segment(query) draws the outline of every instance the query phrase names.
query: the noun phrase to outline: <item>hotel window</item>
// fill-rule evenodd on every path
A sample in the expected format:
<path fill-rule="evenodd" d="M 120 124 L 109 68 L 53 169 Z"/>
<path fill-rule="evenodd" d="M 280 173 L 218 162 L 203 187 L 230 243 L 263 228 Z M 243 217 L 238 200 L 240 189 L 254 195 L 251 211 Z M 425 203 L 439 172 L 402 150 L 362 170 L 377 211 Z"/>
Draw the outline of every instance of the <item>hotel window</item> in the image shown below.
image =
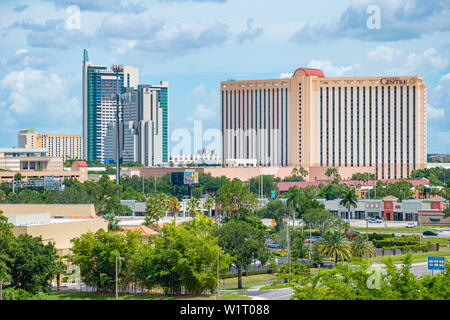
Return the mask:
<path fill-rule="evenodd" d="M 391 127 L 391 88 L 392 87 L 388 86 L 387 91 L 388 91 L 387 106 L 387 131 L 388 129 L 387 136 L 388 143 L 387 145 L 388 153 L 387 151 L 388 159 L 387 157 L 388 169 L 388 179 L 392 178 L 391 177 Z"/>
<path fill-rule="evenodd" d="M 326 125 L 327 131 L 326 148 L 326 162 L 327 168 L 329 165 L 329 89 L 327 86 L 326 91 L 326 110 L 327 108 L 326 117 Z"/>
<path fill-rule="evenodd" d="M 413 170 L 416 170 L 416 86 L 413 86 Z"/>
<path fill-rule="evenodd" d="M 350 134 L 351 138 L 351 165 L 353 168 L 354 162 L 353 163 L 354 154 L 354 150 L 353 146 L 354 142 L 353 129 L 353 106 L 353 87 L 351 87 L 350 102 L 350 108 L 351 114 L 350 118 L 351 130 Z M 353 81 L 350 82 L 353 83 Z"/>
<path fill-rule="evenodd" d="M 320 91 L 320 166 L 323 166 L 323 89 L 321 86 Z"/>
<path fill-rule="evenodd" d="M 341 87 L 339 87 L 338 94 L 338 98 L 339 104 L 338 108 L 339 120 L 338 119 L 339 123 L 338 130 L 339 134 L 338 141 L 339 145 L 338 149 L 339 156 L 339 160 L 338 162 L 340 167 L 342 164 L 342 160 L 341 156 L 342 152 L 341 137 L 341 128 L 342 123 L 341 104 Z"/>
<path fill-rule="evenodd" d="M 332 164 L 334 168 L 335 166 L 335 147 L 336 143 L 335 134 L 335 87 L 333 87 L 332 90 L 332 96 L 333 106 L 332 115 L 333 113 L 332 120 L 332 133 L 333 137 L 332 142 L 333 146 L 332 147 Z"/>

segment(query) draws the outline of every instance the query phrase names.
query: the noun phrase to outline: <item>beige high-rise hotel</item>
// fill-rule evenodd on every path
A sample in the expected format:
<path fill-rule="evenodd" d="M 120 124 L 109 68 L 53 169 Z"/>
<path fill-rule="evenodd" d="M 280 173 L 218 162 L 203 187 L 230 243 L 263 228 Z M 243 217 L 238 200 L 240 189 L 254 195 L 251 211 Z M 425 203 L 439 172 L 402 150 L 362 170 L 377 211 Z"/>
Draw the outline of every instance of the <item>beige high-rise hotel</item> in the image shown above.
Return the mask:
<path fill-rule="evenodd" d="M 83 137 L 78 135 L 69 135 L 47 134 L 38 134 L 34 128 L 29 128 L 21 130 L 18 135 L 18 148 L 43 148 L 48 150 L 48 156 L 52 158 L 62 158 L 63 162 L 69 159 L 83 159 Z"/>
<path fill-rule="evenodd" d="M 425 168 L 427 156 L 426 151 L 426 87 L 421 76 L 375 77 L 325 77 L 322 71 L 317 69 L 298 68 L 291 78 L 279 79 L 221 82 L 221 103 L 222 157 L 224 165 L 237 159 L 256 159 L 259 166 L 301 166 L 309 170 L 309 179 L 323 177 L 325 170 L 331 167 L 337 168 L 343 179 L 349 178 L 353 173 L 360 172 L 375 173 L 379 179 L 395 179 L 409 177 L 412 170 Z"/>

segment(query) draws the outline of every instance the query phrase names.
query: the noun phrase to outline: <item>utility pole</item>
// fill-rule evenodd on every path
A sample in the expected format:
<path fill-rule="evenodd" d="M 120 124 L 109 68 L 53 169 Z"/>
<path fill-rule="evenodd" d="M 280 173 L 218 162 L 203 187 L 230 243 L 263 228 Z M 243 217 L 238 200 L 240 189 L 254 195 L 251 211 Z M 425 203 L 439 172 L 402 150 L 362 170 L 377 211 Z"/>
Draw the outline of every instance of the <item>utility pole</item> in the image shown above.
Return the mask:
<path fill-rule="evenodd" d="M 119 116 L 120 110 L 120 101 L 119 80 L 119 73 L 124 71 L 123 70 L 123 66 L 119 65 L 113 65 L 112 68 L 113 72 L 116 73 L 116 184 L 120 186 L 120 128 L 119 130 L 120 125 Z"/>
<path fill-rule="evenodd" d="M 121 257 L 116 257 L 115 262 L 116 262 L 115 265 L 115 297 L 117 301 L 118 299 L 118 260 L 122 260 L 125 258 Z"/>
<path fill-rule="evenodd" d="M 219 300 L 220 293 L 219 282 L 219 253 L 221 252 L 225 252 L 222 250 L 218 250 L 217 257 L 217 285 L 216 300 Z"/>
<path fill-rule="evenodd" d="M 289 275 L 291 272 L 291 259 L 290 241 L 289 228 L 289 224 L 290 216 L 288 213 L 288 220 L 286 225 L 287 227 L 287 245 L 289 268 Z"/>

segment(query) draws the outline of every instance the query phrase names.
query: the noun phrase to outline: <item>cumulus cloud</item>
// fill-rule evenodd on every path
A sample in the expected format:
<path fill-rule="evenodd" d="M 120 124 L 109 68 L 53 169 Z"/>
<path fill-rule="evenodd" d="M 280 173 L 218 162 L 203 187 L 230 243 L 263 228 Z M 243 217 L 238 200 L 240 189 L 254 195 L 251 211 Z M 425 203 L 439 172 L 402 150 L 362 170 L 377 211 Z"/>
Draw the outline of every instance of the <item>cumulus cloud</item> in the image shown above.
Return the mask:
<path fill-rule="evenodd" d="M 312 59 L 308 64 L 307 67 L 310 68 L 314 68 L 322 70 L 324 72 L 325 76 L 342 76 L 349 73 L 351 71 L 353 71 L 359 68 L 359 65 L 338 66 L 333 64 L 331 61 L 327 60 L 316 60 Z"/>
<path fill-rule="evenodd" d="M 350 38 L 368 41 L 395 41 L 409 39 L 417 39 L 426 34 L 431 34 L 435 32 L 448 31 L 450 28 L 450 3 L 447 1 L 431 1 L 401 0 L 397 1 L 385 0 L 376 1 L 375 7 L 379 10 L 380 28 L 368 28 L 368 19 L 370 22 L 374 13 L 367 8 L 375 4 L 373 0 L 353 0 L 346 9 L 341 12 L 336 18 L 326 23 L 308 23 L 304 25 L 292 35 L 291 40 L 301 43 L 322 41 L 324 40 L 342 38 Z"/>
<path fill-rule="evenodd" d="M 445 115 L 445 110 L 442 108 L 435 108 L 429 105 L 427 105 L 427 115 L 428 119 L 436 119 L 443 118 Z"/>
<path fill-rule="evenodd" d="M 49 19 L 42 23 L 38 23 L 28 19 L 16 22 L 6 29 L 8 30 L 17 29 L 21 29 L 29 31 L 27 34 L 27 42 L 31 47 L 66 49 L 75 46 L 84 47 L 88 46 L 93 42 L 93 38 L 78 29 L 67 29 L 65 19 Z"/>
<path fill-rule="evenodd" d="M 98 11 L 102 12 L 106 11 L 111 12 L 126 12 L 141 13 L 148 10 L 143 1 L 105 0 L 94 0 L 96 1 L 88 0 L 43 0 L 53 3 L 56 7 L 61 8 L 66 8 L 69 6 L 74 5 L 78 6 L 80 10 L 91 11 Z"/>
<path fill-rule="evenodd" d="M 293 75 L 293 73 L 281 73 L 279 77 L 280 79 L 291 78 Z"/>
<path fill-rule="evenodd" d="M 264 33 L 262 28 L 258 27 L 253 27 L 254 20 L 253 18 L 249 18 L 248 20 L 247 18 L 247 29 L 241 32 L 237 35 L 237 39 L 240 44 L 244 43 L 247 40 L 253 41 Z"/>
<path fill-rule="evenodd" d="M 421 75 L 432 72 L 439 72 L 445 69 L 448 65 L 448 60 L 439 52 L 434 48 L 429 48 L 422 52 L 405 52 L 402 50 L 387 46 L 382 45 L 377 47 L 373 50 L 368 52 L 367 57 L 372 64 L 369 65 L 369 69 L 375 69 L 377 74 L 384 70 L 388 73 L 402 75 L 412 75 L 416 74 Z"/>
<path fill-rule="evenodd" d="M 20 69 L 21 70 L 26 68 L 41 69 L 47 69 L 51 64 L 53 59 L 52 55 L 48 52 L 40 49 L 35 49 L 33 48 L 29 50 L 27 49 L 18 49 L 14 55 L 8 58 L 4 64 L 7 70 L 7 71 Z"/>
<path fill-rule="evenodd" d="M 69 90 L 71 82 L 70 78 L 62 77 L 55 73 L 50 73 L 40 70 L 28 68 L 23 70 L 9 72 L 0 82 L 1 93 L 5 103 L 0 106 L 2 116 L 6 118 L 13 119 L 20 118 L 20 126 L 42 127 L 46 131 L 58 128 L 65 128 L 68 130 L 79 127 L 81 122 L 81 108 L 79 100 L 73 95 L 71 95 Z M 0 132 L 7 129 L 12 128 L 2 128 Z"/>
<path fill-rule="evenodd" d="M 28 5 L 20 5 L 16 6 L 13 10 L 16 12 L 21 12 L 28 8 L 30 6 Z"/>
<path fill-rule="evenodd" d="M 199 121 L 204 121 L 213 119 L 217 117 L 217 113 L 213 108 L 209 108 L 202 104 L 199 104 L 191 115 L 187 118 L 188 122 Z"/>
<path fill-rule="evenodd" d="M 184 23 L 175 25 L 171 24 L 166 24 L 155 34 L 153 38 L 138 41 L 136 48 L 143 51 L 156 53 L 164 57 L 182 56 L 203 48 L 219 45 L 223 44 L 229 37 L 228 26 L 222 23 L 217 23 L 210 25 L 206 25 L 195 23 Z"/>

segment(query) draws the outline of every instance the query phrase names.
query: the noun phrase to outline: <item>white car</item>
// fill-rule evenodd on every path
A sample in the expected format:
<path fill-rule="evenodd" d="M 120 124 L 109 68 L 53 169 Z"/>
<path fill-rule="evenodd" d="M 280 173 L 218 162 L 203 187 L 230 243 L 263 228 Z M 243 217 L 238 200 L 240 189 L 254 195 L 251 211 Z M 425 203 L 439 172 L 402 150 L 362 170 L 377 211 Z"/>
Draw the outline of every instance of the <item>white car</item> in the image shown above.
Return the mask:
<path fill-rule="evenodd" d="M 411 222 L 413 223 L 408 223 L 406 227 L 407 228 L 415 228 L 415 223 Z"/>

